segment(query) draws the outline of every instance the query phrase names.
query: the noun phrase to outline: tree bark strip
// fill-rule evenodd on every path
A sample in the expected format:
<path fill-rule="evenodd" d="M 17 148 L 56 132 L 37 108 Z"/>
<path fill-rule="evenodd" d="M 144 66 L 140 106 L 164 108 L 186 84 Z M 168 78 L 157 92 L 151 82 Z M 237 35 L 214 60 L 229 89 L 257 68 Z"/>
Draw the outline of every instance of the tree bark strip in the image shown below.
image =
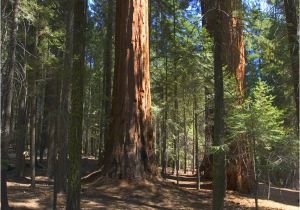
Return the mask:
<path fill-rule="evenodd" d="M 222 31 L 220 30 L 222 17 L 221 8 L 221 0 L 217 0 L 217 9 L 215 13 L 216 22 L 215 26 L 214 35 L 214 81 L 215 103 L 214 130 L 213 146 L 218 147 L 222 147 L 224 143 L 224 90 L 223 83 L 222 60 Z M 224 208 L 225 184 L 225 154 L 224 150 L 219 148 L 213 155 L 213 210 L 219 210 Z"/>
<path fill-rule="evenodd" d="M 116 10 L 116 39 L 115 62 L 115 67 L 113 88 L 112 111 L 108 145 L 105 157 L 105 170 L 108 176 L 129 179 L 145 177 L 151 170 L 151 164 L 153 153 L 153 131 L 151 119 L 151 106 L 150 83 L 149 60 L 149 37 L 148 14 L 148 0 L 118 0 Z"/>
<path fill-rule="evenodd" d="M 85 66 L 85 43 L 86 21 L 86 1 L 82 0 L 74 0 L 74 16 L 73 39 L 73 57 L 72 80 L 71 101 L 70 124 L 68 148 L 69 157 L 68 170 L 68 177 L 67 200 L 67 210 L 80 210 L 80 174 L 81 160 L 82 138 L 83 103 L 84 78 Z"/>

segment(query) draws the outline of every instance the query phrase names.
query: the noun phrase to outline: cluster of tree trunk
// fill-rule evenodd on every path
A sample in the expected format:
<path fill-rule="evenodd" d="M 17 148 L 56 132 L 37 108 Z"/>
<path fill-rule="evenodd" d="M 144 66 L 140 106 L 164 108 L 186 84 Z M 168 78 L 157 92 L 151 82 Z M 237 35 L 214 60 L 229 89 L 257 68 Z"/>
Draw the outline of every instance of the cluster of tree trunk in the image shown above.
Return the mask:
<path fill-rule="evenodd" d="M 54 193 L 53 206 L 56 207 L 57 193 L 67 191 L 67 209 L 80 209 L 80 174 L 83 133 L 83 120 L 86 32 L 86 1 L 78 0 L 65 0 L 60 4 L 65 11 L 61 18 L 65 25 L 65 51 L 58 50 L 57 55 L 63 57 L 63 71 L 57 66 L 53 70 L 46 71 L 47 66 L 37 58 L 42 57 L 38 48 L 44 40 L 41 27 L 24 28 L 24 67 L 19 73 L 25 78 L 21 85 L 17 106 L 16 132 L 13 136 L 13 122 L 14 76 L 16 72 L 16 55 L 19 0 L 13 0 L 7 67 L 1 69 L 2 78 L 1 103 L 2 130 L 1 151 L 1 207 L 8 210 L 7 187 L 8 151 L 10 143 L 15 136 L 17 161 L 16 168 L 16 177 L 24 177 L 25 158 L 24 152 L 28 142 L 30 147 L 31 187 L 35 187 L 35 171 L 37 166 L 43 167 L 44 152 L 47 148 L 47 175 L 54 178 Z M 115 32 L 113 30 L 114 16 L 114 0 L 108 0 L 107 5 L 107 13 L 104 21 L 106 29 L 103 56 L 103 87 L 102 110 L 100 122 L 99 164 L 104 165 L 102 173 L 112 178 L 129 179 L 145 178 L 156 172 L 155 166 L 156 146 L 160 147 L 159 159 L 162 167 L 162 174 L 167 174 L 167 168 L 172 161 L 173 172 L 177 177 L 177 185 L 180 167 L 180 133 L 178 128 L 174 126 L 173 148 L 174 160 L 168 161 L 168 117 L 173 118 L 175 124 L 179 124 L 178 78 L 170 73 L 171 67 L 177 70 L 176 55 L 171 63 L 165 55 L 165 85 L 162 89 L 162 97 L 166 106 L 170 105 L 168 96 L 172 89 L 174 97 L 174 116 L 165 109 L 162 118 L 156 122 L 155 131 L 156 137 L 162 140 L 155 143 L 151 109 L 149 55 L 149 0 L 116 0 L 116 15 Z M 226 184 L 228 189 L 249 193 L 255 189 L 255 170 L 249 144 L 242 135 L 230 144 L 227 164 L 225 164 L 224 139 L 224 91 L 222 66 L 226 65 L 237 81 L 238 103 L 243 103 L 245 92 L 245 50 L 241 9 L 242 5 L 241 0 L 212 0 L 200 0 L 203 18 L 202 25 L 206 27 L 214 42 L 213 56 L 214 60 L 214 89 L 210 90 L 206 84 L 204 92 L 205 98 L 205 154 L 200 167 L 200 148 L 198 136 L 199 128 L 199 113 L 196 92 L 193 96 L 193 110 L 192 171 L 196 171 L 198 190 L 200 186 L 200 177 L 202 170 L 207 178 L 213 178 L 213 209 L 223 209 Z M 291 0 L 284 1 L 290 47 L 293 80 L 297 115 L 299 125 L 299 59 L 299 45 L 297 37 L 297 19 L 295 2 Z M 184 107 L 183 131 L 184 153 L 184 173 L 187 172 L 188 142 L 186 112 Z M 173 16 L 174 54 L 176 54 L 176 4 L 173 0 Z M 115 51 L 114 74 L 112 73 L 113 59 L 113 37 L 115 33 Z M 169 76 L 174 82 L 172 88 L 168 87 Z M 215 147 L 215 152 L 210 154 L 208 147 Z M 26 71 L 27 62 L 32 67 L 31 71 Z M 27 44 L 27 32 L 31 37 Z M 95 148 L 94 142 L 91 147 Z"/>

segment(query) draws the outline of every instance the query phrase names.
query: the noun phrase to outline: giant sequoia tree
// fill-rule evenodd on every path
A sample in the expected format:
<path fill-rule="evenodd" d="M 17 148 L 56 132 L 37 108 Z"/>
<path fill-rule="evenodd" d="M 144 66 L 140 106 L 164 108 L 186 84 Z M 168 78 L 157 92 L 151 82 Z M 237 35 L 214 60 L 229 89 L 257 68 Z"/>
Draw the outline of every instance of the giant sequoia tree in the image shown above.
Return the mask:
<path fill-rule="evenodd" d="M 112 113 L 108 140 L 105 157 L 105 170 L 108 175 L 112 177 L 117 177 L 126 179 L 144 177 L 150 170 L 150 165 L 152 154 L 153 134 L 151 122 L 151 103 L 150 86 L 149 63 L 149 37 L 148 14 L 148 0 L 118 0 L 116 8 L 116 34 L 115 67 L 112 104 Z"/>
<path fill-rule="evenodd" d="M 243 28 L 242 1 L 240 0 L 225 0 L 223 3 L 223 8 L 226 13 L 223 17 L 224 39 L 224 43 L 223 58 L 228 66 L 228 70 L 235 76 L 237 84 L 238 101 L 239 105 L 243 103 L 245 95 L 245 76 L 246 70 L 244 38 Z M 246 193 L 250 193 L 254 188 L 254 178 L 252 158 L 250 157 L 249 145 L 245 137 L 241 135 L 230 144 L 229 159 L 227 166 L 227 188 L 231 190 L 237 190 Z"/>

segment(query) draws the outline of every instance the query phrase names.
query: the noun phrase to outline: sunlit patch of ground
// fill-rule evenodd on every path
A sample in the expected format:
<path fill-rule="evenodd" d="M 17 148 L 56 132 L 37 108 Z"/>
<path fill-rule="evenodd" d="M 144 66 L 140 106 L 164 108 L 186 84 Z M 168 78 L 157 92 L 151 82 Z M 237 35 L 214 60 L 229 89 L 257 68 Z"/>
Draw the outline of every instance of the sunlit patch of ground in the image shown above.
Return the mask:
<path fill-rule="evenodd" d="M 121 181 L 102 177 L 91 183 L 82 185 L 81 196 L 81 209 L 113 209 L 159 209 L 163 210 L 186 209 L 211 209 L 212 196 L 211 185 L 210 181 L 201 180 L 201 189 L 196 191 L 195 177 L 191 174 L 179 176 L 179 186 L 174 176 L 163 178 L 147 180 L 143 180 Z M 36 186 L 33 190 L 30 185 L 30 177 L 28 176 L 24 179 L 20 180 L 16 180 L 10 176 L 8 183 L 8 191 L 9 205 L 15 209 L 52 209 L 53 197 L 53 180 L 44 176 L 45 172 L 39 171 L 39 176 L 36 177 Z M 272 188 L 271 197 L 275 201 L 278 196 L 281 200 L 283 197 L 286 203 L 263 199 L 259 199 L 259 205 L 261 210 L 276 210 L 274 209 L 291 210 L 298 209 L 295 196 L 300 191 L 288 190 L 281 188 Z M 225 209 L 229 210 L 250 209 L 255 209 L 255 203 L 253 197 L 230 191 L 227 191 L 225 201 Z M 82 173 L 82 177 L 91 172 L 91 168 L 97 168 L 95 160 L 91 159 L 86 159 Z M 62 193 L 57 196 L 57 209 L 65 209 L 66 195 Z M 289 205 L 292 200 L 296 204 Z M 290 200 L 286 200 L 285 194 Z M 94 160 L 95 164 L 91 165 Z"/>
<path fill-rule="evenodd" d="M 81 209 L 160 209 L 164 210 L 179 209 L 211 209 L 211 205 L 212 193 L 210 189 L 206 189 L 196 190 L 191 188 L 187 189 L 178 186 L 168 180 L 164 181 L 159 179 L 143 181 L 139 180 L 127 181 L 122 181 L 104 178 L 100 178 L 96 181 L 82 186 L 81 201 Z M 53 194 L 52 183 L 45 177 L 37 177 L 36 189 L 32 189 L 26 180 L 22 183 L 8 181 L 8 193 L 10 206 L 14 209 L 52 209 Z M 253 198 L 238 194 L 237 192 L 228 191 L 225 200 L 225 209 L 235 210 L 242 209 L 254 209 L 255 205 Z M 279 203 L 273 201 L 260 199 L 259 202 L 260 209 L 284 209 L 288 210 L 299 209 L 298 207 Z M 65 205 L 65 194 L 58 194 L 58 209 L 64 209 Z"/>

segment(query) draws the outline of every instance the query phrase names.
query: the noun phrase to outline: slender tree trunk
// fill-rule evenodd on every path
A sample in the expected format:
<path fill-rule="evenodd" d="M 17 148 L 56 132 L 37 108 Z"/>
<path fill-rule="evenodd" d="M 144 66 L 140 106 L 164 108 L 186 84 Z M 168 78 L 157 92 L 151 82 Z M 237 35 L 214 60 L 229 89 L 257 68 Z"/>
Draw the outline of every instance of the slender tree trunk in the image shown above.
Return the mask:
<path fill-rule="evenodd" d="M 255 186 L 254 199 L 255 197 L 255 206 L 256 210 L 258 210 L 259 209 L 258 204 L 258 189 L 259 191 L 258 187 L 259 187 L 257 178 L 256 163 L 257 163 L 256 158 L 256 140 L 253 138 L 252 148 L 253 152 L 252 150 L 253 160 L 253 168 L 254 172 Z"/>
<path fill-rule="evenodd" d="M 214 109 L 212 103 L 214 95 L 212 94 L 211 93 L 212 89 L 211 91 L 207 86 L 207 84 L 205 84 L 205 132 L 205 151 L 203 160 L 201 164 L 201 171 L 204 171 L 204 177 L 207 179 L 212 179 L 212 162 L 213 158 L 208 149 L 212 144 L 213 138 L 213 129 L 214 131 L 213 123 Z M 201 6 L 201 12 L 203 16 L 202 22 L 202 26 L 206 28 L 211 36 L 213 36 L 214 32 L 214 10 L 216 2 L 216 0 L 200 0 Z"/>
<path fill-rule="evenodd" d="M 36 156 L 36 147 L 35 143 L 36 139 L 36 99 L 35 92 L 36 94 L 35 88 L 36 90 L 35 84 L 35 80 L 34 80 L 34 84 L 31 84 L 32 87 L 30 89 L 32 90 L 30 91 L 33 95 L 31 97 L 30 102 L 31 100 L 30 109 L 30 153 L 31 171 L 31 187 L 35 188 L 35 168 L 36 162 L 35 164 Z M 33 79 L 35 78 L 31 78 Z"/>
<path fill-rule="evenodd" d="M 221 3 L 220 0 L 217 0 L 217 9 L 215 15 L 216 20 L 214 34 L 214 81 L 215 103 L 214 130 L 214 135 L 213 146 L 218 147 L 223 146 L 224 142 L 224 94 L 223 79 L 221 51 L 222 49 L 222 32 L 220 29 L 221 25 L 221 16 L 222 14 L 220 10 L 222 8 L 220 7 Z M 223 209 L 224 205 L 225 187 L 225 153 L 222 149 L 218 149 L 218 151 L 213 154 L 213 209 L 218 210 Z"/>
<path fill-rule="evenodd" d="M 24 176 L 25 157 L 24 155 L 25 145 L 27 130 L 27 118 L 26 114 L 27 106 L 27 102 L 26 98 L 27 92 L 26 82 L 24 81 L 21 88 L 20 98 L 19 103 L 19 110 L 16 128 L 17 133 L 16 146 L 16 159 L 17 157 L 16 164 L 16 177 L 19 178 Z"/>
<path fill-rule="evenodd" d="M 104 170 L 108 176 L 126 179 L 144 177 L 151 172 L 151 166 L 153 154 L 153 131 L 151 119 L 151 106 L 150 83 L 149 60 L 149 38 L 148 15 L 148 0 L 118 0 L 116 14 L 118 14 L 116 18 L 116 50 L 115 59 L 116 57 L 113 90 L 112 115 L 112 121 L 110 125 L 109 140 L 110 144 L 107 145 Z"/>
<path fill-rule="evenodd" d="M 35 177 L 36 155 L 36 116 L 37 112 L 36 93 L 36 83 L 38 72 L 38 59 L 37 61 L 38 52 L 37 48 L 39 40 L 38 37 L 38 32 L 36 28 L 34 28 L 32 32 L 33 35 L 35 39 L 34 44 L 30 47 L 32 51 L 32 55 L 30 57 L 30 62 L 33 67 L 31 71 L 28 74 L 28 94 L 29 98 L 28 100 L 30 104 L 30 113 L 29 117 L 30 123 L 29 135 L 30 141 L 30 151 L 31 173 L 31 187 L 34 188 L 35 186 Z"/>
<path fill-rule="evenodd" d="M 299 133 L 299 38 L 297 35 L 298 19 L 297 15 L 296 8 L 295 0 L 284 0 L 285 15 L 286 17 L 288 36 L 289 43 L 289 47 L 291 59 L 292 73 L 291 73 L 293 81 L 294 91 L 294 96 L 296 108 L 297 124 L 296 129 L 297 127 L 298 135 Z"/>
<path fill-rule="evenodd" d="M 19 0 L 15 0 L 13 4 L 12 22 L 11 26 L 9 46 L 8 61 L 7 69 L 2 71 L 6 71 L 1 73 L 2 78 L 1 97 L 1 105 L 2 109 L 1 128 L 2 132 L 1 141 L 1 157 L 2 161 L 1 168 L 1 205 L 3 209 L 9 209 L 8 201 L 7 196 L 7 168 L 9 159 L 8 156 L 8 146 L 10 141 L 12 137 L 11 125 L 12 111 L 11 112 L 12 107 L 13 93 L 14 81 L 13 79 L 16 66 L 16 55 L 17 32 L 18 16 Z"/>
<path fill-rule="evenodd" d="M 105 145 L 107 145 L 108 137 L 108 127 L 110 120 L 111 104 L 111 100 L 112 78 L 112 52 L 113 44 L 112 46 L 113 34 L 113 29 L 114 11 L 113 7 L 115 2 L 115 0 L 108 0 L 107 3 L 107 10 L 105 22 L 106 26 L 106 31 L 104 48 L 103 65 L 104 63 L 103 70 L 103 71 L 105 75 L 104 80 L 103 80 L 105 84 L 103 84 L 105 88 L 105 95 L 103 96 L 104 104 L 104 130 L 103 128 L 104 134 L 104 139 Z"/>
<path fill-rule="evenodd" d="M 83 109 L 83 97 L 84 83 L 83 83 L 85 63 L 85 38 L 86 16 L 86 2 L 81 0 L 74 0 L 74 16 L 73 39 L 73 57 L 72 80 L 71 103 L 70 126 L 68 147 L 69 158 L 68 177 L 67 200 L 67 210 L 80 210 L 80 175 L 82 140 L 82 131 Z"/>
<path fill-rule="evenodd" d="M 73 0 L 65 0 L 65 4 L 66 12 L 65 16 L 66 32 L 65 45 L 64 66 L 63 71 L 60 76 L 61 76 L 61 89 L 59 103 L 59 112 L 57 124 L 58 127 L 57 132 L 57 148 L 57 158 L 55 159 L 56 163 L 57 170 L 55 170 L 54 191 L 54 201 L 53 206 L 56 207 L 56 201 L 57 193 L 62 192 L 66 192 L 67 180 L 67 159 L 68 139 L 69 107 L 70 85 L 70 77 L 72 65 L 72 46 L 73 36 L 72 32 L 73 24 Z"/>
<path fill-rule="evenodd" d="M 48 81 L 46 92 L 46 101 L 45 103 L 48 108 L 48 117 L 47 115 L 48 123 L 48 135 L 49 139 L 48 144 L 47 165 L 47 176 L 51 179 L 54 175 L 54 170 L 55 172 L 54 164 L 56 156 L 56 151 L 57 149 L 55 145 L 56 140 L 57 122 L 57 117 L 56 110 L 58 106 L 57 87 L 57 79 L 56 72 L 52 75 L 53 79 Z"/>
<path fill-rule="evenodd" d="M 175 130 L 174 150 L 175 154 L 175 163 L 174 165 L 176 169 L 176 174 L 177 186 L 179 183 L 179 159 L 179 129 L 178 124 L 179 126 L 178 107 L 178 93 L 177 76 L 175 76 L 175 86 L 174 90 L 175 104 L 175 118 L 174 118 L 176 125 L 177 123 Z M 176 53 L 177 53 L 176 49 L 177 45 L 176 40 L 176 7 L 175 0 L 173 0 L 173 32 L 174 50 L 174 71 L 176 75 L 177 73 L 177 66 Z"/>
<path fill-rule="evenodd" d="M 195 95 L 194 96 L 194 100 L 195 114 L 194 119 L 195 117 L 195 122 L 194 126 L 195 132 L 195 151 L 196 149 L 195 156 L 196 173 L 197 179 L 197 190 L 201 189 L 200 188 L 200 177 L 199 156 L 199 148 L 198 131 L 198 114 L 197 110 L 198 106 L 197 103 L 197 99 Z"/>
<path fill-rule="evenodd" d="M 28 108 L 27 101 L 27 77 L 26 71 L 27 61 L 27 55 L 26 51 L 27 41 L 27 33 L 26 24 L 24 24 L 24 51 L 23 49 L 24 63 L 22 71 L 21 69 L 21 74 L 23 77 L 23 81 L 21 85 L 20 95 L 19 102 L 19 106 L 18 110 L 19 110 L 17 122 L 16 127 L 17 134 L 16 143 L 16 176 L 17 178 L 22 177 L 24 176 L 25 158 L 24 154 L 26 138 L 27 134 L 27 112 Z"/>
<path fill-rule="evenodd" d="M 193 101 L 193 113 L 192 111 L 193 120 L 192 125 L 193 123 L 193 137 L 192 141 L 193 139 L 192 152 L 192 172 L 194 175 L 195 171 L 195 112 L 196 106 L 195 108 L 195 104 Z"/>
<path fill-rule="evenodd" d="M 174 105 L 175 109 L 174 111 L 175 117 L 174 115 L 174 120 L 176 123 L 175 131 L 174 144 L 174 153 L 175 155 L 174 168 L 176 171 L 176 180 L 177 186 L 179 183 L 178 177 L 179 175 L 179 129 L 178 124 L 179 126 L 178 113 L 178 101 L 177 78 L 175 80 L 174 97 L 175 98 Z"/>
<path fill-rule="evenodd" d="M 184 104 L 184 174 L 186 174 L 187 170 L 187 158 L 188 146 L 187 137 L 186 122 L 186 104 Z M 185 102 L 185 97 L 184 100 Z"/>
<path fill-rule="evenodd" d="M 164 134 L 163 138 L 162 153 L 162 174 L 164 174 L 164 176 L 167 172 L 167 145 L 168 133 L 167 129 L 168 109 L 167 103 L 168 105 L 168 96 L 167 98 L 168 90 L 168 61 L 166 57 L 165 62 L 165 99 L 164 116 Z"/>

